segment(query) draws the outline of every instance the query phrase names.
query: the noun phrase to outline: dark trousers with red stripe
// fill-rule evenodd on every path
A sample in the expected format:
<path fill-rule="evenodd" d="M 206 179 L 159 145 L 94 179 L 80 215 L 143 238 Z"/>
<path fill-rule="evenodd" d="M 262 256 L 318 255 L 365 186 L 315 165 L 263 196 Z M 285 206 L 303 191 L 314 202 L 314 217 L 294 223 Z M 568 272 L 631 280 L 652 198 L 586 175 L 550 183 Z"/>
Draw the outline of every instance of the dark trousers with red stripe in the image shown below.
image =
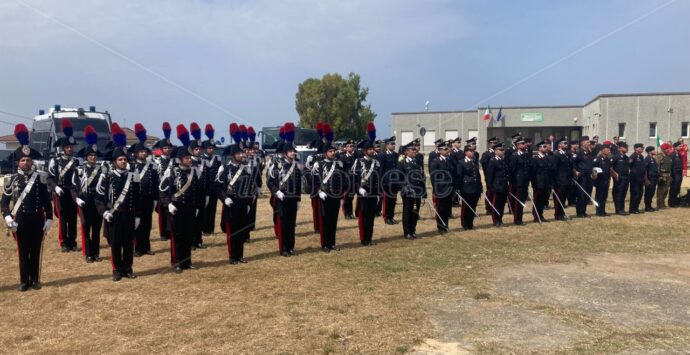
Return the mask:
<path fill-rule="evenodd" d="M 113 219 L 109 226 L 110 229 L 109 234 L 111 241 L 111 259 L 113 271 L 123 274 L 132 273 L 135 217 L 133 211 L 115 211 Z"/>
<path fill-rule="evenodd" d="M 312 197 L 311 198 L 312 215 L 313 221 L 313 228 L 314 232 L 320 232 L 321 218 L 321 209 L 320 205 L 321 201 L 318 196 Z"/>
<path fill-rule="evenodd" d="M 533 208 L 532 213 L 535 221 L 544 221 L 544 216 L 543 212 L 546 205 L 548 201 L 548 189 L 535 189 L 533 192 L 533 203 L 535 208 Z M 538 218 L 536 217 L 538 213 Z"/>
<path fill-rule="evenodd" d="M 451 214 L 452 208 L 452 199 L 454 194 L 449 194 L 444 197 L 439 197 L 434 195 L 433 199 L 435 208 L 438 214 L 436 218 L 437 229 L 449 229 L 449 218 Z"/>
<path fill-rule="evenodd" d="M 215 226 L 216 214 L 218 200 L 216 196 L 211 195 L 203 198 L 208 198 L 209 200 L 208 204 L 205 204 L 205 207 L 203 209 L 203 213 L 202 232 L 205 234 L 213 234 L 215 230 Z"/>
<path fill-rule="evenodd" d="M 570 186 L 568 185 L 561 185 L 563 186 L 558 186 L 553 190 L 556 192 L 556 196 L 554 196 L 554 200 L 553 205 L 554 203 L 555 219 L 561 219 L 565 218 L 565 212 L 563 208 L 566 204 L 566 199 L 568 195 Z"/>
<path fill-rule="evenodd" d="M 510 196 L 511 207 L 515 224 L 523 222 L 523 209 L 524 209 L 523 205 L 526 200 L 528 188 L 527 186 L 512 186 L 512 194 L 515 196 Z M 515 199 L 519 199 L 519 202 Z"/>
<path fill-rule="evenodd" d="M 290 198 L 286 198 L 282 201 L 278 201 L 278 236 L 279 252 L 289 252 L 295 250 L 295 233 L 297 213 L 297 205 L 300 201 L 298 199 Z"/>
<path fill-rule="evenodd" d="M 343 209 L 343 214 L 344 216 L 348 216 L 353 215 L 353 204 L 354 194 L 352 194 L 348 192 L 346 192 L 343 197 L 343 204 L 342 202 Z"/>
<path fill-rule="evenodd" d="M 141 211 L 140 224 L 135 230 L 135 250 L 141 254 L 151 251 L 150 237 L 152 224 L 153 204 L 154 198 L 151 196 L 141 196 Z"/>
<path fill-rule="evenodd" d="M 372 241 L 374 228 L 374 223 L 376 216 L 377 196 L 365 196 L 367 197 L 358 196 L 358 203 L 359 209 L 358 218 L 360 242 L 365 245 Z"/>
<path fill-rule="evenodd" d="M 464 229 L 472 229 L 474 220 L 476 216 L 472 210 L 476 211 L 479 198 L 482 195 L 478 193 L 462 193 L 462 197 L 465 202 L 462 204 L 461 211 L 461 224 Z M 467 203 L 473 209 L 468 208 Z"/>
<path fill-rule="evenodd" d="M 159 236 L 161 240 L 169 240 L 171 232 L 170 226 L 171 224 L 169 220 L 170 218 L 167 205 L 163 205 L 159 199 L 156 209 L 158 213 Z"/>
<path fill-rule="evenodd" d="M 336 244 L 336 236 L 338 217 L 341 201 L 341 197 L 335 197 L 327 196 L 325 199 L 320 201 L 321 209 L 321 230 L 320 228 L 321 244 L 322 247 L 333 248 Z"/>
<path fill-rule="evenodd" d="M 30 285 L 35 282 L 39 282 L 40 272 L 40 262 L 43 237 L 43 227 L 45 220 L 45 216 L 43 212 L 31 213 L 25 213 L 19 212 L 14 220 L 18 225 L 16 232 L 13 233 L 18 249 L 20 277 L 21 284 Z"/>
<path fill-rule="evenodd" d="M 82 210 L 83 217 L 81 230 L 82 232 L 82 254 L 86 257 L 90 257 L 95 258 L 100 256 L 100 233 L 103 220 L 101 215 L 98 214 L 93 198 L 86 200 L 86 204 Z"/>
<path fill-rule="evenodd" d="M 175 215 L 169 215 L 169 217 L 172 221 L 172 225 L 170 237 L 171 247 L 171 262 L 173 266 L 179 266 L 185 268 L 192 264 L 191 257 L 191 249 L 195 237 L 194 230 L 195 225 L 189 221 L 193 221 L 195 211 L 195 207 L 180 207 Z"/>
<path fill-rule="evenodd" d="M 228 255 L 230 260 L 234 260 L 236 261 L 244 258 L 244 243 L 250 228 L 248 216 L 248 207 L 251 200 L 237 198 L 233 198 L 233 204 L 224 210 L 228 213 L 223 217 L 226 225 L 226 239 L 228 246 Z M 278 214 L 275 214 L 276 222 L 278 224 Z M 277 234 L 280 234 L 279 228 L 276 227 Z M 276 208 L 279 202 L 276 199 Z"/>
<path fill-rule="evenodd" d="M 504 214 L 505 207 L 508 194 L 505 192 L 491 192 L 491 200 L 493 205 L 496 210 L 491 209 L 492 221 L 495 224 L 503 224 L 502 218 Z"/>
<path fill-rule="evenodd" d="M 416 233 L 416 228 L 419 217 L 419 211 L 421 207 L 421 198 L 409 197 L 402 196 L 404 197 L 402 198 L 403 206 L 402 217 L 403 231 L 405 235 L 414 234 Z"/>
<path fill-rule="evenodd" d="M 486 210 L 486 214 L 490 215 L 494 213 L 495 213 L 492 209 L 488 202 L 489 200 L 493 201 L 493 194 L 495 194 L 491 191 L 487 191 L 486 194 L 487 199 L 484 200 L 484 205 Z"/>
<path fill-rule="evenodd" d="M 76 240 L 77 228 L 77 206 L 69 191 L 65 190 L 61 196 L 57 196 L 55 209 L 58 211 L 59 223 L 58 237 L 60 242 L 60 246 L 66 246 L 71 248 L 77 246 Z"/>
<path fill-rule="evenodd" d="M 384 198 L 383 207 L 383 215 L 385 220 L 390 220 L 394 218 L 396 202 L 397 198 L 397 194 L 392 194 L 384 193 L 384 195 L 383 200 Z"/>

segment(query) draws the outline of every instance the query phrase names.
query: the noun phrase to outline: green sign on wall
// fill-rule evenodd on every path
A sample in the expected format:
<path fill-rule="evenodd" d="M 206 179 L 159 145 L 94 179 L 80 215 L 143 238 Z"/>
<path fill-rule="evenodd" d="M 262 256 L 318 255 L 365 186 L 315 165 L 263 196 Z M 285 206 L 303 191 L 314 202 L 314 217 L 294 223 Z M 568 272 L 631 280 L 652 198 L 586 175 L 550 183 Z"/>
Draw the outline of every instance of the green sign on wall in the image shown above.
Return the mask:
<path fill-rule="evenodd" d="M 541 113 L 521 113 L 521 121 L 524 122 L 543 122 L 543 114 Z"/>

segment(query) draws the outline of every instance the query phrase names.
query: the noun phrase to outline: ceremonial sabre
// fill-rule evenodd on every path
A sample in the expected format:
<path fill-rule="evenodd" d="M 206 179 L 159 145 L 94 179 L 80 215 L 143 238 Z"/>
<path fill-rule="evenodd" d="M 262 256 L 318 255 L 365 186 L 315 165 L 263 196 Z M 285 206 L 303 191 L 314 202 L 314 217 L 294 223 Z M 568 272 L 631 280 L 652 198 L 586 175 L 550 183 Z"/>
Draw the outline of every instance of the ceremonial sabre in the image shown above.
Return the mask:
<path fill-rule="evenodd" d="M 463 202 L 479 220 L 481 218 L 472 207 L 469 206 L 469 205 L 461 196 L 456 190 L 455 192 L 459 198 L 462 204 Z"/>
<path fill-rule="evenodd" d="M 599 204 L 592 198 L 590 194 L 588 194 L 585 190 L 575 179 L 571 179 L 580 189 L 591 201 L 596 207 L 599 207 Z"/>
<path fill-rule="evenodd" d="M 536 208 L 533 197 L 532 193 L 528 191 L 529 196 L 532 203 L 532 208 L 534 212 L 537 217 L 537 219 L 540 225 L 542 224 L 542 221 L 537 209 Z"/>
<path fill-rule="evenodd" d="M 511 192 L 508 192 L 511 197 L 513 197 L 524 209 L 526 206 L 526 204 L 521 201 Z"/>
<path fill-rule="evenodd" d="M 488 204 L 496 213 L 500 218 L 502 215 L 502 214 L 498 212 L 498 211 L 490 200 L 489 200 L 487 195 L 483 192 L 482 191 L 482 195 Z"/>
<path fill-rule="evenodd" d="M 570 218 L 565 211 L 565 208 L 562 203 L 556 192 L 555 193 L 554 189 L 551 189 L 551 191 L 553 195 L 559 204 L 563 211 L 564 215 L 568 221 Z"/>
<path fill-rule="evenodd" d="M 447 226 L 446 224 L 441 217 L 437 211 L 432 205 L 433 204 L 427 203 L 425 200 L 425 204 L 431 209 L 441 222 L 443 224 L 444 228 L 447 228 Z"/>

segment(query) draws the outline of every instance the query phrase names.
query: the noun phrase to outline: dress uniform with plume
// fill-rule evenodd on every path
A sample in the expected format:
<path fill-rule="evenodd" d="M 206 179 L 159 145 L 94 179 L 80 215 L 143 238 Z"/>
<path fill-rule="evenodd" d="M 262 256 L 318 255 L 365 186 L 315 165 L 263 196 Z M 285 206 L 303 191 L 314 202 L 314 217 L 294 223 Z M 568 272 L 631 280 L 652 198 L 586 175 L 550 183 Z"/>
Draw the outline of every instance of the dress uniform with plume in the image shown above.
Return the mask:
<path fill-rule="evenodd" d="M 323 156 L 322 160 L 315 164 L 315 169 L 318 173 L 320 183 L 318 192 L 321 216 L 320 227 L 320 239 L 322 250 L 326 252 L 339 249 L 336 245 L 336 238 L 337 224 L 341 201 L 347 187 L 346 179 L 348 175 L 344 172 L 342 162 L 335 159 L 335 147 L 332 145 L 333 131 L 323 133 L 326 140 L 321 150 Z"/>
<path fill-rule="evenodd" d="M 376 139 L 376 129 L 373 123 L 371 122 L 367 124 L 368 140 L 362 145 L 362 157 L 356 160 L 351 170 L 351 174 L 354 178 L 354 189 L 357 193 L 358 216 L 359 235 L 361 244 L 367 246 L 372 246 L 376 244 L 373 240 L 374 224 L 376 213 L 377 203 L 380 198 L 380 162 L 374 156 L 374 147 Z"/>
<path fill-rule="evenodd" d="M 78 160 L 73 157 L 72 149 L 76 142 L 73 136 L 73 128 L 71 122 L 67 119 L 61 119 L 61 129 L 64 136 L 56 140 L 53 146 L 60 149 L 58 155 L 50 160 L 48 168 L 48 187 L 54 194 L 55 211 L 59 221 L 58 239 L 63 252 L 78 251 L 76 240 L 77 220 L 77 208 L 76 199 L 79 186 L 77 169 L 79 165 Z"/>
<path fill-rule="evenodd" d="M 40 277 L 41 251 L 44 234 L 49 230 L 52 220 L 52 208 L 47 185 L 47 177 L 45 173 L 37 171 L 32 160 L 43 158 L 39 152 L 29 147 L 29 133 L 27 127 L 23 124 L 18 124 L 15 128 L 15 135 L 20 145 L 10 157 L 18 166 L 17 172 L 5 178 L 3 194 L 0 205 L 4 219 L 17 244 L 19 261 L 20 281 L 19 290 L 23 292 L 30 288 L 41 289 Z"/>
<path fill-rule="evenodd" d="M 180 273 L 185 269 L 193 268 L 191 251 L 193 245 L 196 241 L 196 230 L 197 226 L 194 221 L 199 212 L 199 201 L 202 197 L 198 176 L 191 160 L 192 153 L 189 133 L 185 126 L 181 124 L 176 127 L 177 136 L 182 144 L 175 149 L 174 157 L 179 162 L 169 169 L 170 173 L 164 175 L 160 184 L 161 205 L 167 206 L 167 211 L 170 215 L 171 233 L 170 239 L 171 245 L 171 263 L 176 273 Z"/>
<path fill-rule="evenodd" d="M 216 217 L 217 202 L 214 185 L 216 176 L 222 164 L 221 158 L 215 154 L 216 143 L 214 139 L 215 131 L 211 124 L 206 124 L 204 131 L 207 138 L 201 145 L 202 149 L 203 174 L 201 178 L 204 192 L 203 204 L 203 229 L 202 231 L 204 235 L 209 235 L 214 234 Z"/>
<path fill-rule="evenodd" d="M 150 237 L 152 225 L 152 217 L 154 209 L 158 203 L 160 178 L 155 163 L 151 161 L 148 157 L 150 150 L 145 144 L 147 137 L 147 132 L 145 128 L 141 123 L 137 123 L 134 130 L 139 142 L 130 146 L 129 151 L 134 158 L 130 165 L 131 171 L 138 176 L 139 184 L 139 195 L 141 210 L 141 221 L 135 231 L 135 256 L 150 255 L 154 254 L 151 248 Z"/>
<path fill-rule="evenodd" d="M 280 255 L 286 257 L 297 255 L 295 248 L 295 232 L 297 213 L 301 202 L 302 184 L 302 170 L 300 169 L 296 160 L 294 142 L 294 126 L 290 123 L 286 123 L 285 141 L 282 146 L 282 163 L 279 168 L 275 165 L 273 170 L 269 171 L 267 184 L 271 192 L 275 197 L 277 219 L 276 219 L 278 239 L 278 247 Z"/>
<path fill-rule="evenodd" d="M 204 197 L 206 194 L 206 186 L 203 185 L 203 179 L 205 172 L 205 165 L 202 158 L 201 135 L 201 131 L 200 127 L 195 121 L 190 124 L 189 132 L 193 138 L 190 142 L 190 149 L 192 162 L 192 166 L 196 175 L 197 175 L 198 185 L 197 189 L 199 193 L 197 200 L 197 207 L 195 216 L 191 220 L 195 226 L 193 231 L 194 237 L 192 249 L 203 249 L 207 248 L 203 244 L 202 232 L 204 224 Z"/>
<path fill-rule="evenodd" d="M 247 131 L 240 128 L 233 122 L 230 126 L 230 135 L 236 143 L 226 148 L 224 155 L 230 156 L 229 162 L 219 171 L 215 181 L 218 198 L 223 204 L 222 222 L 225 226 L 228 255 L 230 264 L 245 263 L 244 254 L 244 245 L 250 227 L 248 218 L 251 202 L 254 196 L 250 184 L 254 184 L 249 166 L 247 165 L 243 147 L 244 136 Z"/>
<path fill-rule="evenodd" d="M 161 149 L 161 155 L 154 159 L 159 178 L 161 181 L 166 174 L 170 176 L 174 160 L 172 156 L 174 147 L 170 141 L 171 131 L 171 125 L 167 122 L 163 122 L 162 129 L 165 137 L 154 144 L 153 149 Z M 169 213 L 167 209 L 167 205 L 163 205 L 161 197 L 159 193 L 159 199 L 155 209 L 158 213 L 158 222 L 160 237 L 161 241 L 166 241 L 170 239 L 170 232 Z M 159 191 L 160 189 L 160 182 L 159 184 Z"/>
<path fill-rule="evenodd" d="M 249 233 L 247 233 L 247 241 L 249 241 L 251 232 L 256 229 L 256 219 L 258 198 L 263 184 L 262 176 L 264 167 L 264 159 L 261 153 L 255 148 L 256 144 L 256 132 L 252 126 L 248 126 L 247 129 L 247 146 L 244 148 L 247 155 L 247 163 L 251 171 L 252 176 L 255 183 L 255 193 L 250 206 L 249 217 Z"/>
<path fill-rule="evenodd" d="M 113 123 L 111 127 L 115 147 L 109 155 L 113 162 L 111 170 L 100 178 L 97 187 L 96 206 L 98 211 L 108 223 L 111 252 L 111 258 L 113 273 L 113 279 L 116 283 L 124 276 L 128 278 L 135 278 L 132 267 L 135 230 L 140 222 L 141 211 L 139 182 L 138 175 L 128 170 L 126 160 L 128 156 L 126 149 L 126 137 L 124 132 L 117 123 Z"/>
<path fill-rule="evenodd" d="M 103 219 L 96 209 L 97 187 L 99 181 L 103 175 L 107 174 L 108 169 L 105 164 L 98 163 L 97 159 L 102 156 L 97 144 L 97 133 L 90 124 L 84 128 L 85 147 L 80 150 L 76 155 L 84 159 L 84 164 L 78 168 L 78 172 L 80 184 L 77 201 L 78 207 L 81 212 L 82 253 L 87 263 L 97 262 L 101 260 L 100 255 L 100 238 L 101 228 L 103 224 Z"/>

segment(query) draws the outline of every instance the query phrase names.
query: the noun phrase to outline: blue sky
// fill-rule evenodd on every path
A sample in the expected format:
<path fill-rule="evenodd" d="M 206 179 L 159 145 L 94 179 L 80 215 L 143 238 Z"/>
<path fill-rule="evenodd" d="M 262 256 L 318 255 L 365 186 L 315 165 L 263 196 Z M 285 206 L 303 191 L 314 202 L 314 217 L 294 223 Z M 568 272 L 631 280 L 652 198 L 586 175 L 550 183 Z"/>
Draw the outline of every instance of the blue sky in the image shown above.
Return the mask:
<path fill-rule="evenodd" d="M 391 112 L 422 111 L 427 99 L 431 110 L 473 109 L 479 106 L 582 104 L 600 93 L 690 91 L 690 0 L 566 1 L 455 1 L 448 0 L 310 1 L 199 1 L 0 0 L 0 111 L 30 116 L 57 103 L 70 107 L 95 105 L 112 113 L 115 120 L 130 126 L 142 121 L 150 132 L 160 136 L 160 122 L 214 124 L 218 135 L 227 137 L 227 125 L 234 120 L 260 127 L 299 120 L 293 105 L 298 84 L 307 78 L 335 72 L 345 75 L 352 71 L 361 74 L 364 85 L 370 88 L 369 102 L 378 116 L 376 123 L 381 136 L 389 135 Z M 508 90 L 502 90 L 597 40 L 593 45 Z M 22 118 L 0 113 L 1 122 L 22 122 Z M 0 122 L 0 133 L 10 133 L 13 127 Z"/>

